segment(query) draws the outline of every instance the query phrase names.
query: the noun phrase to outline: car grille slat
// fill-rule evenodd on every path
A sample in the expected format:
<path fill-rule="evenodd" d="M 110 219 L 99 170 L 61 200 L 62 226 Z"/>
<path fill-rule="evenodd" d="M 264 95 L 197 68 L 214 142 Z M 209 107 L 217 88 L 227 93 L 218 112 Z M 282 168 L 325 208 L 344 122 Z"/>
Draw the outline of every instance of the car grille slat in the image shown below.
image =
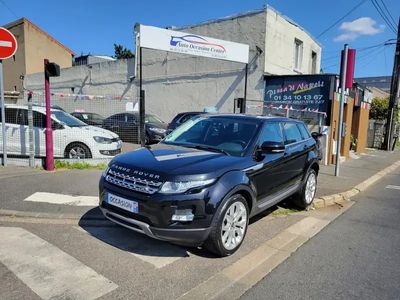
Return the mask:
<path fill-rule="evenodd" d="M 118 186 L 131 190 L 143 193 L 149 194 L 153 194 L 157 192 L 162 184 L 162 182 L 136 177 L 110 169 L 105 177 L 106 181 Z"/>

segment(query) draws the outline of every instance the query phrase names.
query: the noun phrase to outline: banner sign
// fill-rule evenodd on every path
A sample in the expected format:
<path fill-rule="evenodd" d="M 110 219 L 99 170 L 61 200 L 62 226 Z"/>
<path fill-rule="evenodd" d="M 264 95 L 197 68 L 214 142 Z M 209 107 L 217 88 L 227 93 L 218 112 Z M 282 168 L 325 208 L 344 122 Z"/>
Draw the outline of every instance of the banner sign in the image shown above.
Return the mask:
<path fill-rule="evenodd" d="M 288 108 L 313 112 L 321 112 L 329 114 L 329 105 L 332 95 L 334 80 L 334 76 L 330 75 L 299 75 L 297 76 L 293 76 L 265 77 L 265 86 L 264 105 L 274 107 Z"/>
<path fill-rule="evenodd" d="M 221 40 L 202 36 L 195 34 L 169 30 L 150 26 L 140 25 L 140 47 L 148 48 L 152 49 L 180 53 L 231 61 L 243 63 L 248 63 L 249 55 L 249 45 Z"/>

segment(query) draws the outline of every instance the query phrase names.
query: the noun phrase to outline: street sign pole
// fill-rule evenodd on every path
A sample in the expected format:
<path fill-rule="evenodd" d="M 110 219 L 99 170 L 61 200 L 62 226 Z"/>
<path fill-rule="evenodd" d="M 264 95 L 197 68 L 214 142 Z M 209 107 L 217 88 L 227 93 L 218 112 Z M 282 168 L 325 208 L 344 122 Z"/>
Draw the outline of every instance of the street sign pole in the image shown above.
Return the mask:
<path fill-rule="evenodd" d="M 6 135 L 5 114 L 5 105 L 4 94 L 3 73 L 3 64 L 1 59 L 0 61 L 0 90 L 1 106 L 1 110 L 2 130 L 2 148 L 3 158 L 2 162 L 3 166 L 7 166 L 7 139 Z"/>
<path fill-rule="evenodd" d="M 342 59 L 340 81 L 341 79 L 341 92 L 340 101 L 339 116 L 338 129 L 337 140 L 336 147 L 337 145 L 336 154 L 335 176 L 339 176 L 340 164 L 340 156 L 341 144 L 343 125 L 343 114 L 345 98 L 346 81 L 347 61 L 348 50 L 348 46 L 346 43 L 344 46 L 343 56 Z"/>
<path fill-rule="evenodd" d="M 53 144 L 53 135 L 51 125 L 51 115 L 50 90 L 50 86 L 49 75 L 47 71 L 47 66 L 50 62 L 46 59 L 44 59 L 45 87 L 45 93 L 46 115 L 46 127 L 45 131 L 46 153 L 46 170 L 49 171 L 53 171 L 54 169 L 54 165 Z"/>

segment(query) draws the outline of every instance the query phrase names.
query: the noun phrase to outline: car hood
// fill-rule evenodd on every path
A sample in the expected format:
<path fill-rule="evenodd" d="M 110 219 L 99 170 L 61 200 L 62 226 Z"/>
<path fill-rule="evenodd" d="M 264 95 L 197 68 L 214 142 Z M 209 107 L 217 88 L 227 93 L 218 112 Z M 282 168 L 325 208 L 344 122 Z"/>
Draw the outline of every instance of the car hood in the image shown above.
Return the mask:
<path fill-rule="evenodd" d="M 72 130 L 82 133 L 94 136 L 100 136 L 108 138 L 116 138 L 119 136 L 118 135 L 110 131 L 99 127 L 88 125 L 89 126 L 75 127 L 68 127 Z"/>
<path fill-rule="evenodd" d="M 138 174 L 144 177 L 157 175 L 163 181 L 172 181 L 201 180 L 218 177 L 225 173 L 236 169 L 238 170 L 246 168 L 250 160 L 246 157 L 241 157 L 229 156 L 221 153 L 213 152 L 178 146 L 168 145 L 163 143 L 141 148 L 134 151 L 122 154 L 114 158 L 110 164 L 111 168 L 119 167 L 127 169 L 133 175 Z"/>

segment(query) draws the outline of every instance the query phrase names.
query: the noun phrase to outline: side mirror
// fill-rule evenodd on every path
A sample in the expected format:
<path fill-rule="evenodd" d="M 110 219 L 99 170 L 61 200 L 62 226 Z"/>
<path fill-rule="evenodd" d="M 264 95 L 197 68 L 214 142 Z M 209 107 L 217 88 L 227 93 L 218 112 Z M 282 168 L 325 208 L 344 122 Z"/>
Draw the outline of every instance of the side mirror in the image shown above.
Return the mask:
<path fill-rule="evenodd" d="M 263 154 L 266 153 L 281 153 L 285 151 L 285 146 L 283 142 L 278 142 L 266 141 L 261 145 L 261 149 L 260 149 Z"/>
<path fill-rule="evenodd" d="M 322 137 L 324 135 L 322 134 L 317 132 L 313 132 L 312 131 L 311 136 L 316 140 Z"/>

